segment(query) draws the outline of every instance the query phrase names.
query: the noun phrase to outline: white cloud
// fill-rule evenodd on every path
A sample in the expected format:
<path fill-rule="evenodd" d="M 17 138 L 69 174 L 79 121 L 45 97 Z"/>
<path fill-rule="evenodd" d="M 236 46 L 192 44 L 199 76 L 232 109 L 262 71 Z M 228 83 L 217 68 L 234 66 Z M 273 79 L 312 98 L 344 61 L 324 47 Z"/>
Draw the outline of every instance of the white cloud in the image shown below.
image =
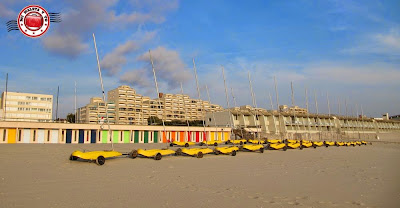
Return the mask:
<path fill-rule="evenodd" d="M 394 50 L 400 50 L 400 35 L 398 30 L 396 30 L 392 29 L 389 34 L 377 34 L 375 37 L 378 42 L 382 45 L 388 48 L 390 48 Z"/>
<path fill-rule="evenodd" d="M 129 40 L 124 43 L 119 45 L 112 51 L 104 56 L 100 63 L 102 69 L 105 70 L 107 75 L 111 76 L 116 74 L 120 71 L 122 66 L 126 64 L 127 60 L 127 55 L 134 51 L 135 51 L 140 48 L 141 45 L 149 41 L 155 37 L 157 31 L 154 31 L 150 32 L 140 33 L 134 34 L 142 39 L 136 40 Z"/>
<path fill-rule="evenodd" d="M 167 49 L 164 47 L 160 46 L 155 49 L 151 51 L 151 53 L 154 64 L 155 71 L 159 82 L 163 82 L 167 84 L 168 89 L 173 89 L 177 88 L 180 84 L 180 82 L 184 83 L 192 78 L 191 73 L 187 70 L 185 65 L 181 59 L 177 51 Z M 150 63 L 150 56 L 148 52 L 146 52 L 138 57 L 137 60 L 145 62 Z M 151 67 L 147 67 L 147 74 L 152 76 L 152 71 Z"/>
<path fill-rule="evenodd" d="M 124 73 L 120 78 L 120 82 L 133 86 L 133 88 L 136 88 L 137 86 L 143 88 L 151 88 L 152 86 L 152 84 L 150 79 L 147 75 L 146 77 L 146 69 L 142 68 L 142 69 L 131 70 Z"/>
<path fill-rule="evenodd" d="M 82 42 L 82 41 L 78 35 L 74 34 L 66 34 L 62 36 L 55 36 L 53 35 L 46 38 L 43 42 L 43 46 L 47 49 L 53 53 L 70 57 L 74 57 L 78 55 L 80 52 L 85 50 L 88 48 L 88 44 Z"/>
<path fill-rule="evenodd" d="M 237 59 L 225 65 L 225 72 L 227 79 L 228 91 L 231 107 L 233 102 L 230 92 L 231 86 L 234 90 L 238 105 L 246 105 L 251 104 L 251 99 L 247 74 L 248 70 L 250 70 L 253 86 L 257 101 L 257 106 L 270 109 L 269 93 L 271 93 L 275 108 L 276 102 L 273 76 L 276 76 L 278 83 L 278 89 L 280 104 L 291 104 L 291 95 L 290 82 L 293 80 L 295 100 L 295 104 L 301 106 L 305 107 L 305 90 L 306 86 L 308 90 L 310 108 L 314 113 L 314 89 L 317 93 L 317 97 L 319 105 L 319 112 L 328 113 L 326 94 L 327 91 L 331 100 L 331 109 L 333 113 L 337 113 L 338 109 L 337 99 L 341 99 L 342 113 L 344 112 L 344 100 L 346 97 L 348 104 L 353 106 L 357 103 L 364 106 L 365 113 L 369 115 L 376 114 L 375 112 L 382 112 L 396 113 L 400 108 L 392 103 L 400 102 L 399 96 L 394 96 L 397 92 L 400 86 L 400 70 L 398 64 L 379 63 L 369 64 L 365 63 L 333 62 L 328 61 L 324 62 L 299 64 L 297 63 L 278 63 L 263 61 L 241 59 Z M 215 103 L 226 106 L 225 93 L 220 65 L 201 65 L 197 68 L 207 68 L 204 74 L 199 75 L 199 80 L 202 85 L 207 84 L 210 89 L 211 101 Z M 202 96 L 203 99 L 207 97 Z"/>
<path fill-rule="evenodd" d="M 138 49 L 138 44 L 131 40 L 130 40 L 126 42 L 122 44 L 121 44 L 111 52 L 105 55 L 103 59 L 101 60 L 100 64 L 102 69 L 107 72 L 107 75 L 113 75 L 119 72 L 122 66 L 126 64 L 126 58 L 125 56 L 131 52 Z"/>
<path fill-rule="evenodd" d="M 0 3 L 0 18 L 3 18 L 7 20 L 5 21 L 4 22 L 18 18 L 17 16 L 18 16 L 16 12 L 6 7 L 7 6 L 3 3 Z M 9 18 L 11 19 L 8 19 Z"/>
<path fill-rule="evenodd" d="M 389 57 L 400 56 L 400 30 L 397 28 L 393 28 L 388 32 L 384 33 L 380 33 L 369 35 L 365 37 L 360 38 L 359 43 L 352 47 L 341 50 L 345 53 L 353 55 L 364 54 L 373 54 L 384 55 Z"/>
<path fill-rule="evenodd" d="M 139 7 L 135 7 L 136 3 L 132 3 L 132 12 L 128 13 L 117 14 L 114 8 L 118 3 L 118 0 L 87 0 L 83 1 L 77 1 L 69 2 L 71 8 L 66 8 L 67 12 L 62 14 L 62 22 L 53 28 L 53 32 L 43 38 L 43 44 L 47 44 L 46 49 L 54 53 L 71 57 L 75 57 L 84 52 L 85 48 L 77 48 L 78 50 L 70 50 L 65 47 L 65 51 L 57 45 L 46 43 L 54 39 L 66 39 L 63 41 L 65 45 L 85 45 L 87 40 L 90 36 L 91 32 L 97 27 L 101 27 L 107 29 L 111 29 L 118 27 L 122 30 L 126 25 L 149 23 L 161 23 L 165 21 L 165 16 L 167 13 L 176 9 L 178 4 L 177 1 L 152 1 Z M 76 40 L 68 39 L 71 35 L 77 35 L 79 42 L 76 42 Z"/>
<path fill-rule="evenodd" d="M 375 65 L 356 65 L 344 64 L 342 65 L 338 64 L 334 64 L 327 63 L 323 64 L 311 65 L 304 70 L 305 76 L 308 79 L 318 80 L 323 81 L 336 83 L 341 84 L 358 84 L 366 86 L 382 85 L 383 84 L 387 85 L 392 84 L 399 84 L 400 76 L 400 70 L 392 66 L 383 64 Z"/>

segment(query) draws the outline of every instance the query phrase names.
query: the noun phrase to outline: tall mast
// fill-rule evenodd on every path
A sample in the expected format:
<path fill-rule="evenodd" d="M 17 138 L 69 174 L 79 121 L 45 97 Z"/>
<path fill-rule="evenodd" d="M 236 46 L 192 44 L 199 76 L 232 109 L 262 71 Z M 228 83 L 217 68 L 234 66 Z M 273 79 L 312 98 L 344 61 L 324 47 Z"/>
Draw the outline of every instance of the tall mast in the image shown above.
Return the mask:
<path fill-rule="evenodd" d="M 359 117 L 358 104 L 356 104 L 356 110 L 357 114 L 356 115 L 357 123 L 357 127 L 359 139 L 360 139 L 360 135 L 359 124 Z"/>
<path fill-rule="evenodd" d="M 329 121 L 329 133 L 331 136 L 332 138 L 330 123 L 331 125 L 331 116 L 330 118 L 331 114 L 330 103 L 329 96 L 328 92 L 326 92 L 327 100 L 328 109 Z"/>
<path fill-rule="evenodd" d="M 270 92 L 269 91 L 269 96 L 271 108 L 271 112 L 274 124 L 275 131 L 275 135 L 277 133 L 276 122 L 275 117 L 273 113 L 273 107 L 274 109 L 273 104 L 272 97 Z"/>
<path fill-rule="evenodd" d="M 93 32 L 93 38 L 96 54 L 98 69 L 101 86 L 103 99 L 105 104 L 106 117 L 108 128 L 108 137 L 109 141 L 111 141 L 112 150 L 114 150 L 113 142 L 111 138 L 111 130 L 108 115 L 108 104 L 106 100 L 105 94 L 102 77 L 101 70 L 98 53 L 95 37 L 95 35 Z M 57 110 L 58 108 L 58 94 L 57 96 Z"/>
<path fill-rule="evenodd" d="M 157 109 L 157 114 L 155 115 L 158 115 L 159 108 L 161 107 L 161 103 L 159 95 L 159 89 L 157 80 L 155 71 L 154 66 L 153 60 L 151 55 L 151 51 L 149 49 L 149 55 L 152 67 L 153 75 L 156 89 L 158 100 L 157 98 L 159 107 Z M 164 134 L 163 133 L 162 138 L 163 138 L 165 134 L 165 137 L 167 137 L 166 133 L 166 129 L 164 119 L 165 111 L 165 107 L 163 107 L 164 111 L 162 116 L 161 117 L 162 122 L 163 126 Z M 168 139 L 167 142 L 168 143 L 169 143 Z"/>
<path fill-rule="evenodd" d="M 292 104 L 293 112 L 294 120 L 295 130 L 295 134 L 297 134 L 297 130 L 299 126 L 297 126 L 296 121 L 295 105 L 294 100 L 294 92 L 293 87 L 293 83 L 291 80 L 291 94 Z M 293 125 L 293 122 L 292 123 Z"/>
<path fill-rule="evenodd" d="M 279 96 L 277 88 L 277 83 L 275 75 L 274 77 L 274 85 L 276 97 L 276 103 L 278 115 L 278 121 L 280 128 L 280 134 L 282 138 L 283 134 L 287 135 L 285 123 L 283 121 L 281 124 L 281 116 L 279 106 Z M 282 131 L 282 127 L 283 129 L 285 131 Z"/>
<path fill-rule="evenodd" d="M 221 66 L 223 78 L 224 80 L 224 84 L 226 99 L 228 111 L 229 119 L 231 130 L 231 134 L 233 133 L 233 129 L 234 127 L 232 119 L 233 119 L 232 116 L 230 108 L 229 100 L 228 95 L 226 81 L 224 72 L 224 68 L 225 67 Z"/>
<path fill-rule="evenodd" d="M 234 103 L 234 107 L 237 107 L 237 104 L 236 99 L 234 95 L 233 88 L 231 88 L 231 92 Z M 242 134 L 242 140 L 244 138 L 243 131 L 243 130 L 240 126 L 241 136 Z"/>
<path fill-rule="evenodd" d="M 74 107 L 75 115 L 74 120 L 76 124 L 77 122 L 76 123 L 77 118 L 77 107 L 75 106 L 77 106 L 76 91 L 76 81 L 75 81 L 74 96 Z"/>
<path fill-rule="evenodd" d="M 309 136 L 308 139 L 310 139 L 310 126 L 309 111 L 309 106 L 308 95 L 308 91 L 306 87 L 305 88 L 305 95 L 306 101 L 307 117 L 307 124 Z"/>
<path fill-rule="evenodd" d="M 331 115 L 331 111 L 330 106 L 329 96 L 328 91 L 326 94 L 327 98 L 328 112 L 329 117 Z"/>
<path fill-rule="evenodd" d="M 202 122 L 203 124 L 204 132 L 203 134 L 206 138 L 203 138 L 203 142 L 204 141 L 208 141 L 207 140 L 205 125 L 205 119 L 204 110 L 204 106 L 202 102 L 200 92 L 198 79 L 197 75 L 197 71 L 195 63 L 195 59 L 193 57 L 193 65 L 196 81 L 197 90 L 198 96 L 199 101 L 201 105 L 202 118 L 203 122 Z M 207 142 L 206 142 L 206 146 L 207 144 Z"/>
<path fill-rule="evenodd" d="M 212 114 L 214 122 L 215 130 L 216 128 L 217 139 L 218 141 L 217 126 L 215 116 L 215 112 L 213 109 Z M 206 88 L 208 99 L 208 100 L 211 106 L 211 101 L 209 93 L 208 87 L 206 84 Z"/>
<path fill-rule="evenodd" d="M 6 85 L 5 90 L 6 88 L 5 93 L 5 97 L 3 98 L 4 100 L 4 120 L 6 120 L 7 108 L 7 102 L 8 86 L 8 73 L 6 73 Z"/>
<path fill-rule="evenodd" d="M 317 119 L 319 119 L 318 124 L 317 122 L 320 131 L 319 132 L 319 140 L 321 140 L 322 129 L 319 117 L 319 114 L 318 105 L 316 91 L 314 90 L 315 106 L 316 107 Z"/>
<path fill-rule="evenodd" d="M 187 118 L 187 112 L 186 105 L 185 96 L 183 90 L 182 82 L 180 82 L 181 92 L 183 99 L 183 107 L 185 111 L 185 118 L 187 125 L 188 129 L 188 133 L 189 135 L 190 127 L 189 122 Z M 188 134 L 187 137 L 185 141 L 188 141 Z"/>
<path fill-rule="evenodd" d="M 363 107 L 361 104 L 361 126 L 362 124 L 361 128 L 362 126 L 362 131 L 363 135 L 365 135 L 364 128 L 364 124 L 363 120 L 364 116 L 363 111 Z"/>
<path fill-rule="evenodd" d="M 58 85 L 57 92 L 56 107 L 56 122 L 58 119 L 58 112 L 59 98 L 59 87 Z"/>
<path fill-rule="evenodd" d="M 248 76 L 250 88 L 252 98 L 253 106 L 255 110 L 255 115 L 256 113 L 254 120 L 255 126 L 256 124 L 257 133 L 257 137 L 259 141 L 260 139 L 260 134 L 259 136 L 258 126 L 256 121 L 257 119 L 259 120 L 258 116 L 257 107 L 257 106 L 254 93 L 253 91 L 252 84 L 250 76 L 250 72 L 248 72 Z"/>

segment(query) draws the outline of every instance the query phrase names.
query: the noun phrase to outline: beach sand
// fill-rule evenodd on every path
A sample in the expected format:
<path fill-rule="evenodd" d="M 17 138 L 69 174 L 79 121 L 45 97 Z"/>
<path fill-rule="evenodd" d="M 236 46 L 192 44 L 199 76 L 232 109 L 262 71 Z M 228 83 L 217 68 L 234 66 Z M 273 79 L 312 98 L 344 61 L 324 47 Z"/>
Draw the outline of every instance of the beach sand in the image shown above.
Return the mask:
<path fill-rule="evenodd" d="M 267 151 L 263 153 L 239 152 L 236 157 L 221 155 L 206 155 L 201 159 L 191 157 L 177 156 L 164 157 L 159 161 L 143 158 L 130 159 L 125 157 L 106 160 L 105 165 L 99 166 L 93 163 L 70 161 L 68 156 L 75 150 L 99 150 L 110 149 L 110 145 L 97 144 L 93 145 L 83 144 L 68 145 L 64 144 L 8 144 L 0 145 L 0 207 L 208 207 L 400 207 L 400 137 L 385 140 L 385 136 L 380 136 L 381 140 L 369 146 L 316 148 L 281 151 Z M 116 144 L 115 149 L 122 152 L 128 152 L 132 149 L 166 147 L 166 144 Z"/>

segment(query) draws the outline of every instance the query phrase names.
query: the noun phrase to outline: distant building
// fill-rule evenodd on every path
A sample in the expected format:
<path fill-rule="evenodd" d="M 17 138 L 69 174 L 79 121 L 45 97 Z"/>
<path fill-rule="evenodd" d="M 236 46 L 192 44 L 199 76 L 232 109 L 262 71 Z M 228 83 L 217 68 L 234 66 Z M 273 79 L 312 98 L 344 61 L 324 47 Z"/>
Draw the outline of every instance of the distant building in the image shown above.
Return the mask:
<path fill-rule="evenodd" d="M 110 117 L 110 122 L 118 124 L 148 125 L 147 119 L 152 116 L 155 116 L 161 118 L 165 121 L 179 120 L 183 121 L 188 120 L 202 120 L 204 115 L 208 112 L 222 111 L 222 107 L 216 104 L 212 104 L 207 101 L 192 99 L 187 95 L 177 94 L 168 94 L 160 93 L 158 98 L 155 99 L 137 94 L 135 90 L 129 86 L 123 85 L 108 92 L 108 104 L 114 111 L 109 110 L 109 115 L 115 115 L 115 117 Z M 104 105 L 104 103 L 101 98 L 92 98 L 91 103 L 79 109 L 78 114 L 78 121 L 82 123 L 94 123 L 99 122 L 99 115 L 106 117 L 103 113 L 99 112 L 99 104 Z M 105 112 L 105 108 L 102 108 L 102 112 Z"/>
<path fill-rule="evenodd" d="M 160 102 L 162 106 L 163 112 L 156 116 L 161 117 L 163 114 L 163 119 L 167 121 L 176 120 L 183 120 L 181 121 L 190 120 L 203 120 L 204 116 L 207 112 L 215 112 L 224 110 L 220 105 L 212 104 L 207 101 L 196 99 L 191 99 L 188 95 L 176 94 L 166 94 L 160 93 L 159 98 L 153 101 L 156 105 Z"/>
<path fill-rule="evenodd" d="M 386 113 L 382 115 L 383 120 L 389 120 L 389 115 L 390 114 Z"/>
<path fill-rule="evenodd" d="M 109 122 L 111 124 L 115 124 L 115 120 L 116 116 L 115 111 L 115 104 L 111 102 L 107 102 L 107 104 L 102 100 L 102 98 L 96 97 L 90 99 L 90 103 L 87 105 L 78 109 L 77 112 L 77 119 L 76 119 L 78 123 L 95 123 L 93 124 L 102 123 L 107 123 L 106 106 L 107 105 L 108 116 Z"/>
<path fill-rule="evenodd" d="M 393 115 L 395 116 L 391 116 L 390 115 L 389 120 L 395 120 L 400 121 L 400 115 Z"/>
<path fill-rule="evenodd" d="M 47 122 L 52 121 L 53 95 L 39 94 L 26 93 L 14 92 L 7 92 L 7 97 L 3 91 L 1 102 L 2 120 L 13 121 L 26 121 L 43 122 Z"/>
<path fill-rule="evenodd" d="M 287 105 L 281 105 L 279 106 L 280 112 L 296 113 L 297 114 L 307 114 L 308 110 L 304 108 L 300 108 L 299 106 L 294 106 L 290 107 Z"/>

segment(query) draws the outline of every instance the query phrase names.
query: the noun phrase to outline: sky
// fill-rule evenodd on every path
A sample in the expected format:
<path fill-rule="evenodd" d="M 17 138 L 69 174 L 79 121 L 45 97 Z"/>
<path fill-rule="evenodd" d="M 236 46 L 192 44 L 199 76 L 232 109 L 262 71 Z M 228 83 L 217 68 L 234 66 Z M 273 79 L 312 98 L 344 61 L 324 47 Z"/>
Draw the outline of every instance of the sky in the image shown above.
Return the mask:
<path fill-rule="evenodd" d="M 194 98 L 198 98 L 193 67 L 194 58 L 198 76 L 201 98 L 208 101 L 206 85 L 209 89 L 211 102 L 227 107 L 222 71 L 222 66 L 225 71 L 230 106 L 252 105 L 248 74 L 252 80 L 257 107 L 271 109 L 271 103 L 276 108 L 276 95 L 274 85 L 274 76 L 277 81 L 279 104 L 291 105 L 291 83 L 293 83 L 295 105 L 306 107 L 307 99 L 310 112 L 316 112 L 315 100 L 317 100 L 319 113 L 346 114 L 346 102 L 348 115 L 362 114 L 372 117 L 379 117 L 386 112 L 394 116 L 400 113 L 400 2 L 396 0 L 380 1 L 371 0 L 355 1 L 322 0 L 318 1 L 301 0 L 297 1 L 215 0 L 192 1 L 164 0 L 105 0 L 65 1 L 45 0 L 39 1 L 1 0 L 0 8 L 0 90 L 4 92 L 7 72 L 9 76 L 8 91 L 51 94 L 55 96 L 60 86 L 59 103 L 59 116 L 74 112 L 74 91 L 76 82 L 77 108 L 88 104 L 91 97 L 102 97 L 92 33 L 95 34 L 104 84 L 105 92 L 121 85 L 129 85 L 140 94 L 153 98 L 157 97 L 149 55 L 150 49 L 161 93 L 180 93 L 180 83 L 182 83 L 184 92 Z M 7 32 L 6 21 L 17 19 L 18 13 L 27 5 L 40 5 L 50 12 L 61 12 L 62 23 L 51 23 L 48 32 L 39 38 L 27 38 L 19 31 Z M 236 99 L 232 97 L 231 88 Z"/>

